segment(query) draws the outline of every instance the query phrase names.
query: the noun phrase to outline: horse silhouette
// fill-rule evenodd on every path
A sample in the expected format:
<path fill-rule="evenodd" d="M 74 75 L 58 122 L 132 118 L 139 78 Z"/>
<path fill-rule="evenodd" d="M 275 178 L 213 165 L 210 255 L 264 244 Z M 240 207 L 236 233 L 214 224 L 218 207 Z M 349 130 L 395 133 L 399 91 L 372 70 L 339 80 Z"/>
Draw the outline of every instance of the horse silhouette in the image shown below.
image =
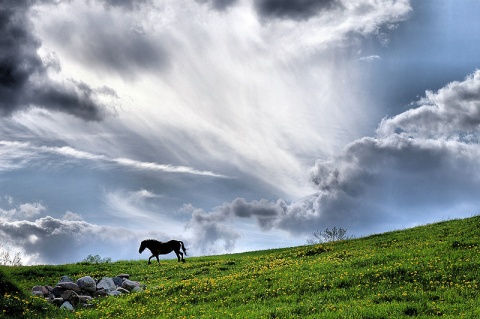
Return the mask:
<path fill-rule="evenodd" d="M 149 249 L 152 254 L 148 260 L 148 264 L 152 263 L 150 262 L 151 258 L 156 257 L 158 264 L 159 262 L 159 254 L 166 254 L 171 253 L 173 250 L 177 256 L 179 262 L 185 262 L 183 255 L 187 255 L 185 246 L 182 241 L 175 240 L 171 240 L 164 243 L 154 239 L 142 240 L 139 250 L 140 255 L 145 249 Z M 179 250 L 182 249 L 183 253 Z"/>

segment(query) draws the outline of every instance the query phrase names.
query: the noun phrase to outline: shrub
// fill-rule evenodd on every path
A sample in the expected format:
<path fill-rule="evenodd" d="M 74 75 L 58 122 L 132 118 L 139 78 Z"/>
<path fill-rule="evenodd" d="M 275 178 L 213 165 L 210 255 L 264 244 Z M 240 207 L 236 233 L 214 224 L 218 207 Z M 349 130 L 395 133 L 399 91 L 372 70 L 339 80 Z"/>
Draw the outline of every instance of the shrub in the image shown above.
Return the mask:
<path fill-rule="evenodd" d="M 3 244 L 0 244 L 0 265 L 11 266 L 20 266 L 23 264 L 22 263 L 19 251 L 14 254 L 12 254 L 9 247 L 4 247 Z"/>
<path fill-rule="evenodd" d="M 111 258 L 103 258 L 99 255 L 98 254 L 94 256 L 93 255 L 89 255 L 81 262 L 83 263 L 90 264 L 109 263 L 111 262 Z"/>
<path fill-rule="evenodd" d="M 350 237 L 347 236 L 347 230 L 343 228 L 339 227 L 340 228 L 333 227 L 332 229 L 326 228 L 325 230 L 321 231 L 315 231 L 313 234 L 313 238 L 311 238 L 307 240 L 307 244 L 316 244 L 330 242 L 334 242 L 336 241 L 349 239 Z"/>

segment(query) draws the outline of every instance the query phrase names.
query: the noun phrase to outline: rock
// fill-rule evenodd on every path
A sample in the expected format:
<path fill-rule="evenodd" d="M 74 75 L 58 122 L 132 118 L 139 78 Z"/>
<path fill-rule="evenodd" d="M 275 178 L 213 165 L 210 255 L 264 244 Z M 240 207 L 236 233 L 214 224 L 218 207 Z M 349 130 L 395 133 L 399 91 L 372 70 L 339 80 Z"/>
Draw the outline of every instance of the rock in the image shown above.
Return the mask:
<path fill-rule="evenodd" d="M 85 276 L 77 280 L 77 284 L 80 289 L 90 293 L 94 293 L 97 289 L 96 290 L 96 285 L 95 281 L 92 277 L 88 276 Z"/>
<path fill-rule="evenodd" d="M 117 288 L 112 278 L 106 277 L 104 277 L 98 282 L 96 286 L 98 291 L 98 289 L 103 289 L 107 291 L 115 291 Z"/>
<path fill-rule="evenodd" d="M 56 287 L 66 290 L 72 290 L 78 293 L 79 291 L 80 293 L 80 289 L 79 287 L 76 283 L 72 282 L 59 282 Z"/>
<path fill-rule="evenodd" d="M 60 306 L 60 309 L 65 309 L 70 311 L 74 311 L 74 308 L 70 302 L 66 301 Z"/>
<path fill-rule="evenodd" d="M 44 286 L 34 286 L 32 289 L 32 294 L 39 297 L 48 297 L 49 295 L 49 293 L 48 289 Z"/>
<path fill-rule="evenodd" d="M 115 290 L 118 291 L 123 294 L 127 294 L 131 292 L 126 289 L 119 287 Z"/>
<path fill-rule="evenodd" d="M 35 286 L 31 289 L 33 295 L 49 299 L 49 302 L 63 309 L 74 311 L 76 307 L 92 307 L 95 305 L 89 302 L 94 298 L 112 296 L 117 296 L 123 294 L 127 294 L 131 292 L 142 291 L 145 286 L 135 281 L 129 279 L 129 274 L 120 274 L 114 278 L 104 277 L 96 283 L 92 277 L 86 276 L 79 278 L 75 283 L 69 276 L 62 276 L 60 280 L 54 288 L 50 286 Z"/>
<path fill-rule="evenodd" d="M 50 301 L 50 302 L 55 305 L 59 307 L 66 301 L 62 298 L 55 298 Z"/>
<path fill-rule="evenodd" d="M 51 299 L 55 298 L 55 297 L 52 292 L 53 288 L 52 286 L 43 286 L 47 289 L 48 293 L 48 296 L 45 297 L 49 297 Z"/>
<path fill-rule="evenodd" d="M 79 297 L 77 293 L 75 291 L 71 290 L 68 290 L 64 292 L 61 297 L 62 298 L 66 301 L 68 301 L 70 304 L 75 305 L 79 303 Z"/>
<path fill-rule="evenodd" d="M 53 298 L 60 298 L 63 293 L 66 290 L 59 287 L 56 287 L 54 288 L 50 291 L 53 296 Z"/>
<path fill-rule="evenodd" d="M 57 284 L 57 285 L 61 283 L 68 282 L 74 283 L 74 281 L 68 276 L 62 276 Z"/>
<path fill-rule="evenodd" d="M 113 281 L 117 287 L 120 287 L 122 285 L 123 279 L 123 278 L 119 276 L 115 276 L 117 277 L 112 278 Z"/>
<path fill-rule="evenodd" d="M 137 282 L 132 281 L 128 279 L 125 279 L 123 282 L 121 287 L 130 291 L 136 287 L 140 287 L 140 284 Z"/>

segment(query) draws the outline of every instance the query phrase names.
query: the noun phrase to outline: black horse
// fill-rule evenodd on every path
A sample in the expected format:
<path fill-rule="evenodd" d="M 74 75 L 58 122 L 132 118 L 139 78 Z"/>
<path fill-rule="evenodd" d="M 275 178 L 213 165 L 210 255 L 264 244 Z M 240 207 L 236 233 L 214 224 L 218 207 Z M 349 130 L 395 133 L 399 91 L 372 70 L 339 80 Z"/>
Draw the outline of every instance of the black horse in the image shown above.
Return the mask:
<path fill-rule="evenodd" d="M 177 256 L 179 262 L 185 262 L 185 259 L 183 257 L 183 253 L 187 256 L 186 249 L 183 242 L 175 240 L 171 240 L 165 243 L 152 239 L 142 240 L 139 250 L 139 253 L 142 253 L 146 248 L 150 250 L 152 254 L 147 261 L 149 265 L 151 258 L 156 257 L 159 264 L 159 254 L 167 254 L 174 251 Z M 182 253 L 180 250 L 181 248 L 184 252 Z"/>

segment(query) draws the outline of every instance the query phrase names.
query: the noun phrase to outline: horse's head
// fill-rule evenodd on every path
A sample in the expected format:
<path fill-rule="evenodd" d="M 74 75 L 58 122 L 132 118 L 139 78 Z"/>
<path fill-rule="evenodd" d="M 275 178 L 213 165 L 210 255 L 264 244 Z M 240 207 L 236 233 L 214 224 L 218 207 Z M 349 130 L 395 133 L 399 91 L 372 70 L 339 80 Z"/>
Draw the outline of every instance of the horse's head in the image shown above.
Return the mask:
<path fill-rule="evenodd" d="M 145 250 L 146 246 L 146 242 L 144 241 L 142 241 L 140 246 L 139 251 L 140 254 Z"/>

